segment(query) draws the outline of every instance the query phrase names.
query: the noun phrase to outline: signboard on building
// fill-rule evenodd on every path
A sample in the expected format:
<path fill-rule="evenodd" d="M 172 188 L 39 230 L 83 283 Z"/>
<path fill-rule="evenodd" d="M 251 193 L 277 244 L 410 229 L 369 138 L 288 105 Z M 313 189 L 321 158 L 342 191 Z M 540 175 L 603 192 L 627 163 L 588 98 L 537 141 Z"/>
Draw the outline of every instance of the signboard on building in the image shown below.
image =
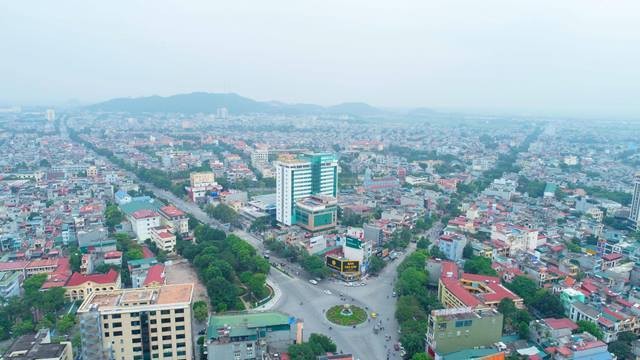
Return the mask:
<path fill-rule="evenodd" d="M 329 256 L 327 256 L 326 259 L 326 265 L 330 268 L 338 271 L 342 271 L 342 261 L 339 259 Z"/>
<path fill-rule="evenodd" d="M 346 260 L 342 262 L 342 272 L 348 272 L 346 273 L 353 272 L 359 272 L 359 261 Z"/>
<path fill-rule="evenodd" d="M 340 272 L 351 273 L 360 272 L 360 262 L 353 260 L 344 260 L 336 258 L 331 256 L 326 256 L 326 265 L 330 268 L 336 270 Z"/>
<path fill-rule="evenodd" d="M 346 238 L 346 246 L 351 248 L 358 249 L 362 249 L 362 241 L 359 240 L 359 239 L 348 236 Z"/>

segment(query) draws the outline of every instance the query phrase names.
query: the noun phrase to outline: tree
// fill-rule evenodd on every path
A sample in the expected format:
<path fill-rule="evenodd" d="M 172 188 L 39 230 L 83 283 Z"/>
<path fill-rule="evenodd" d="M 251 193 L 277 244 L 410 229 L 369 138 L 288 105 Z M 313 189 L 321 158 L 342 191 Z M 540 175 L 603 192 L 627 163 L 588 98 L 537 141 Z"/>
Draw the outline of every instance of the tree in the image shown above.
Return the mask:
<path fill-rule="evenodd" d="M 326 266 L 323 260 L 319 256 L 315 255 L 308 255 L 304 254 L 301 265 L 312 277 L 324 278 L 329 275 L 330 271 Z"/>
<path fill-rule="evenodd" d="M 465 261 L 464 266 L 464 271 L 468 273 L 484 275 L 493 276 L 498 276 L 498 274 L 491 266 L 491 260 L 482 256 L 473 256 L 472 258 Z"/>
<path fill-rule="evenodd" d="M 603 331 L 596 325 L 597 324 L 589 321 L 581 320 L 576 323 L 578 326 L 578 330 L 576 330 L 580 333 L 585 332 L 587 332 L 596 337 L 597 339 L 602 340 L 604 335 Z"/>
<path fill-rule="evenodd" d="M 424 250 L 428 249 L 431 243 L 426 237 L 421 237 L 417 242 L 416 246 L 418 250 L 419 249 L 424 249 Z"/>
<path fill-rule="evenodd" d="M 631 354 L 631 346 L 627 343 L 623 341 L 618 340 L 610 343 L 609 343 L 608 347 L 608 351 L 616 355 L 618 359 L 628 359 Z"/>
<path fill-rule="evenodd" d="M 80 272 L 82 254 L 80 252 L 77 247 L 73 247 L 69 249 L 69 261 L 71 269 L 74 272 Z"/>
<path fill-rule="evenodd" d="M 70 314 L 64 314 L 58 321 L 56 325 L 56 328 L 58 332 L 63 334 L 67 334 L 71 328 L 75 325 L 75 316 L 74 316 Z"/>
<path fill-rule="evenodd" d="M 514 278 L 512 282 L 504 285 L 509 289 L 518 295 L 524 300 L 526 304 L 530 304 L 534 299 L 535 294 L 538 288 L 537 284 L 532 280 L 525 276 L 521 275 Z"/>
<path fill-rule="evenodd" d="M 518 335 L 523 339 L 528 339 L 529 337 L 529 324 L 524 322 L 520 322 L 518 325 Z"/>
<path fill-rule="evenodd" d="M 409 268 L 400 274 L 400 276 L 396 283 L 396 288 L 397 292 L 401 295 L 408 295 L 417 294 L 425 292 L 428 278 L 426 272 L 415 268 Z"/>
<path fill-rule="evenodd" d="M 266 274 L 257 273 L 252 275 L 246 283 L 249 289 L 256 299 L 260 300 L 266 296 L 267 290 L 265 287 L 266 279 Z"/>
<path fill-rule="evenodd" d="M 309 338 L 308 342 L 313 345 L 317 346 L 321 349 L 322 353 L 316 355 L 319 355 L 323 353 L 332 352 L 336 352 L 337 348 L 335 343 L 328 337 L 322 334 L 312 333 Z"/>
<path fill-rule="evenodd" d="M 113 229 L 117 225 L 121 223 L 124 219 L 124 214 L 120 210 L 117 205 L 113 204 L 108 204 L 105 210 L 105 223 L 108 228 Z"/>
<path fill-rule="evenodd" d="M 227 205 L 223 204 L 219 204 L 215 206 L 211 206 L 207 207 L 206 212 L 212 217 L 222 222 L 222 223 L 226 223 L 237 224 L 239 220 L 238 219 L 238 215 L 234 209 Z"/>
<path fill-rule="evenodd" d="M 512 299 L 507 298 L 503 298 L 498 305 L 498 306 L 497 310 L 504 315 L 504 319 L 506 320 L 511 317 L 516 313 L 517 309 Z"/>
<path fill-rule="evenodd" d="M 386 263 L 379 257 L 377 256 L 373 256 L 370 258 L 369 265 L 369 270 L 368 268 L 369 273 L 373 274 L 374 275 L 379 274 L 381 270 L 385 267 Z"/>
<path fill-rule="evenodd" d="M 534 308 L 540 312 L 542 316 L 547 317 L 551 317 L 560 318 L 564 316 L 564 307 L 559 297 L 559 296 L 553 294 L 545 289 L 540 289 L 535 293 L 535 298 L 531 304 Z"/>
<path fill-rule="evenodd" d="M 428 355 L 426 353 L 422 352 L 423 353 L 418 353 L 414 354 L 411 360 L 432 360 L 432 358 Z"/>
<path fill-rule="evenodd" d="M 474 255 L 473 251 L 473 247 L 472 247 L 470 242 L 466 244 L 463 250 L 463 255 L 462 253 L 463 258 L 467 259 L 471 259 Z"/>
<path fill-rule="evenodd" d="M 206 320 L 208 316 L 208 308 L 206 302 L 202 301 L 195 301 L 193 305 L 194 316 L 197 321 L 202 322 Z"/>

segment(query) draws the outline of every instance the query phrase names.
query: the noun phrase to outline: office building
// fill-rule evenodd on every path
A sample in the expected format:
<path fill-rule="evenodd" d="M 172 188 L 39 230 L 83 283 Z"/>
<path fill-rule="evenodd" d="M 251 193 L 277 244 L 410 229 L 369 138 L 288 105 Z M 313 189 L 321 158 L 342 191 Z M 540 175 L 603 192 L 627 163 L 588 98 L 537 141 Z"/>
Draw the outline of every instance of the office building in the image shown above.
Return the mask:
<path fill-rule="evenodd" d="M 288 226 L 294 225 L 297 221 L 296 217 L 295 206 L 297 201 L 312 195 L 337 196 L 337 175 L 338 163 L 336 158 L 333 154 L 321 153 L 319 154 L 306 154 L 293 159 L 279 160 L 276 164 L 276 218 L 278 222 Z"/>
<path fill-rule="evenodd" d="M 468 307 L 455 308 L 436 310 L 432 310 L 428 320 L 428 325 L 426 337 L 427 350 L 430 355 L 435 358 L 447 358 L 446 354 L 452 353 L 467 349 L 472 349 L 480 347 L 490 347 L 501 340 L 503 325 L 503 315 L 494 309 L 472 309 Z"/>
<path fill-rule="evenodd" d="M 449 233 L 441 236 L 438 241 L 438 247 L 443 254 L 445 254 L 446 258 L 450 260 L 457 261 L 462 259 L 463 251 L 467 243 L 467 239 L 464 235 L 456 233 Z"/>
<path fill-rule="evenodd" d="M 329 230 L 335 228 L 337 221 L 337 201 L 335 197 L 329 196 L 312 195 L 312 196 L 298 200 L 296 203 L 295 210 L 296 224 L 301 227 L 313 233 L 314 232 Z"/>
<path fill-rule="evenodd" d="M 28 334 L 18 337 L 4 353 L 0 358 L 4 360 L 73 360 L 73 352 L 71 342 L 65 341 L 58 343 L 51 343 L 51 337 L 49 329 L 41 329 L 35 334 Z"/>
<path fill-rule="evenodd" d="M 192 358 L 191 306 L 193 289 L 193 284 L 175 284 L 156 287 L 117 290 L 104 293 L 93 293 L 87 297 L 78 310 L 80 330 L 82 337 L 82 359 L 103 360 L 109 359 L 126 360 L 159 359 L 187 360 Z"/>
<path fill-rule="evenodd" d="M 128 219 L 132 225 L 133 231 L 136 235 L 139 242 L 143 242 L 148 239 L 151 239 L 151 229 L 161 226 L 160 225 L 161 218 L 158 212 L 152 210 L 144 209 L 133 212 L 131 215 L 127 215 Z"/>
<path fill-rule="evenodd" d="M 76 272 L 72 274 L 64 286 L 66 298 L 72 301 L 81 300 L 94 293 L 103 293 L 112 291 L 121 288 L 121 281 L 119 273 L 115 269 L 110 269 L 107 273 L 103 274 L 100 273 L 87 275 Z"/>
<path fill-rule="evenodd" d="M 633 229 L 639 229 L 640 227 L 638 225 L 640 221 L 640 173 L 637 173 L 634 178 L 634 190 L 631 203 L 630 210 L 629 219 L 632 223 Z"/>
<path fill-rule="evenodd" d="M 302 322 L 285 314 L 276 312 L 267 312 L 263 313 L 247 313 L 228 315 L 214 315 L 210 317 L 207 333 L 208 360 L 229 359 L 235 359 L 252 360 L 263 359 L 263 355 L 287 351 L 289 345 L 302 341 Z"/>
<path fill-rule="evenodd" d="M 502 299 L 506 298 L 511 299 L 517 308 L 524 308 L 524 300 L 502 285 L 500 278 L 496 277 L 476 274 L 464 273 L 460 273 L 456 264 L 450 261 L 443 261 L 441 264 L 441 273 L 438 285 L 438 298 L 442 305 L 447 308 L 469 307 L 474 309 L 479 308 L 496 308 Z"/>

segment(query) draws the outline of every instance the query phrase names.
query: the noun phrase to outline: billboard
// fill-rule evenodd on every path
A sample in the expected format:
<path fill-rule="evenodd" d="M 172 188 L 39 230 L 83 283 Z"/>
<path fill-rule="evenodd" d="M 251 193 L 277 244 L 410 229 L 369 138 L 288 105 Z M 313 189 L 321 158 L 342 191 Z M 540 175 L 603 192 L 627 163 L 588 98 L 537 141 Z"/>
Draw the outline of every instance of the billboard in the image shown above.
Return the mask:
<path fill-rule="evenodd" d="M 331 256 L 326 256 L 326 265 L 330 268 L 336 270 L 340 272 L 352 273 L 360 271 L 360 266 L 359 261 L 351 260 L 344 260 L 336 258 Z"/>
<path fill-rule="evenodd" d="M 362 243 L 359 239 L 348 236 L 346 238 L 346 246 L 352 248 L 357 249 L 361 249 L 362 247 Z"/>

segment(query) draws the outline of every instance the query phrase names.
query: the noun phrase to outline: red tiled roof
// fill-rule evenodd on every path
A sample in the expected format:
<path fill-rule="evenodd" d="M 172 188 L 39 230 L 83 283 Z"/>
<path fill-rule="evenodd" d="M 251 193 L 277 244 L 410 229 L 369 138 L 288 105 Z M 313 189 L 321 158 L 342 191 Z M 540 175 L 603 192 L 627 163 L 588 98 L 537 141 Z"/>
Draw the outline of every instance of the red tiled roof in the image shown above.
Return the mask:
<path fill-rule="evenodd" d="M 147 246 L 143 246 L 142 249 L 144 258 L 147 259 L 147 258 L 151 258 L 155 257 L 155 255 Z"/>
<path fill-rule="evenodd" d="M 602 259 L 606 261 L 613 261 L 622 258 L 622 255 L 618 253 L 609 253 L 611 254 L 606 254 L 602 256 Z"/>
<path fill-rule="evenodd" d="M 111 268 L 106 274 L 95 274 L 85 275 L 78 273 L 73 273 L 67 282 L 65 286 L 77 286 L 90 281 L 95 283 L 104 284 L 115 283 L 119 275 L 118 272 Z"/>
<path fill-rule="evenodd" d="M 168 206 L 161 207 L 160 210 L 165 214 L 170 217 L 174 217 L 183 216 L 186 214 L 183 211 L 172 205 L 168 205 Z"/>
<path fill-rule="evenodd" d="M 122 252 L 120 251 L 111 251 L 106 253 L 105 252 L 104 258 L 107 259 L 114 259 L 121 258 L 122 256 Z"/>
<path fill-rule="evenodd" d="M 164 265 L 160 264 L 157 264 L 150 267 L 147 273 L 147 275 L 143 283 L 144 286 L 154 283 L 164 284 Z"/>
<path fill-rule="evenodd" d="M 441 267 L 441 277 L 446 277 L 456 279 L 458 279 L 458 269 L 457 265 L 453 262 L 449 261 L 443 261 Z"/>
<path fill-rule="evenodd" d="M 474 307 L 482 303 L 476 298 L 461 285 L 460 284 L 457 279 L 447 278 L 442 278 L 441 280 L 448 291 L 449 291 L 459 300 L 465 305 L 470 307 Z"/>
<path fill-rule="evenodd" d="M 136 219 L 142 219 L 147 218 L 154 217 L 158 216 L 157 213 L 151 210 L 145 209 L 141 209 L 143 210 L 139 210 L 132 213 L 132 216 Z"/>
<path fill-rule="evenodd" d="M 29 262 L 30 261 L 14 261 L 12 262 L 1 262 L 0 265 L 0 271 L 10 271 L 21 270 L 25 269 Z"/>
<path fill-rule="evenodd" d="M 542 320 L 551 328 L 555 330 L 562 329 L 569 329 L 574 330 L 578 328 L 577 324 L 567 318 L 556 319 L 554 318 L 547 318 Z"/>

